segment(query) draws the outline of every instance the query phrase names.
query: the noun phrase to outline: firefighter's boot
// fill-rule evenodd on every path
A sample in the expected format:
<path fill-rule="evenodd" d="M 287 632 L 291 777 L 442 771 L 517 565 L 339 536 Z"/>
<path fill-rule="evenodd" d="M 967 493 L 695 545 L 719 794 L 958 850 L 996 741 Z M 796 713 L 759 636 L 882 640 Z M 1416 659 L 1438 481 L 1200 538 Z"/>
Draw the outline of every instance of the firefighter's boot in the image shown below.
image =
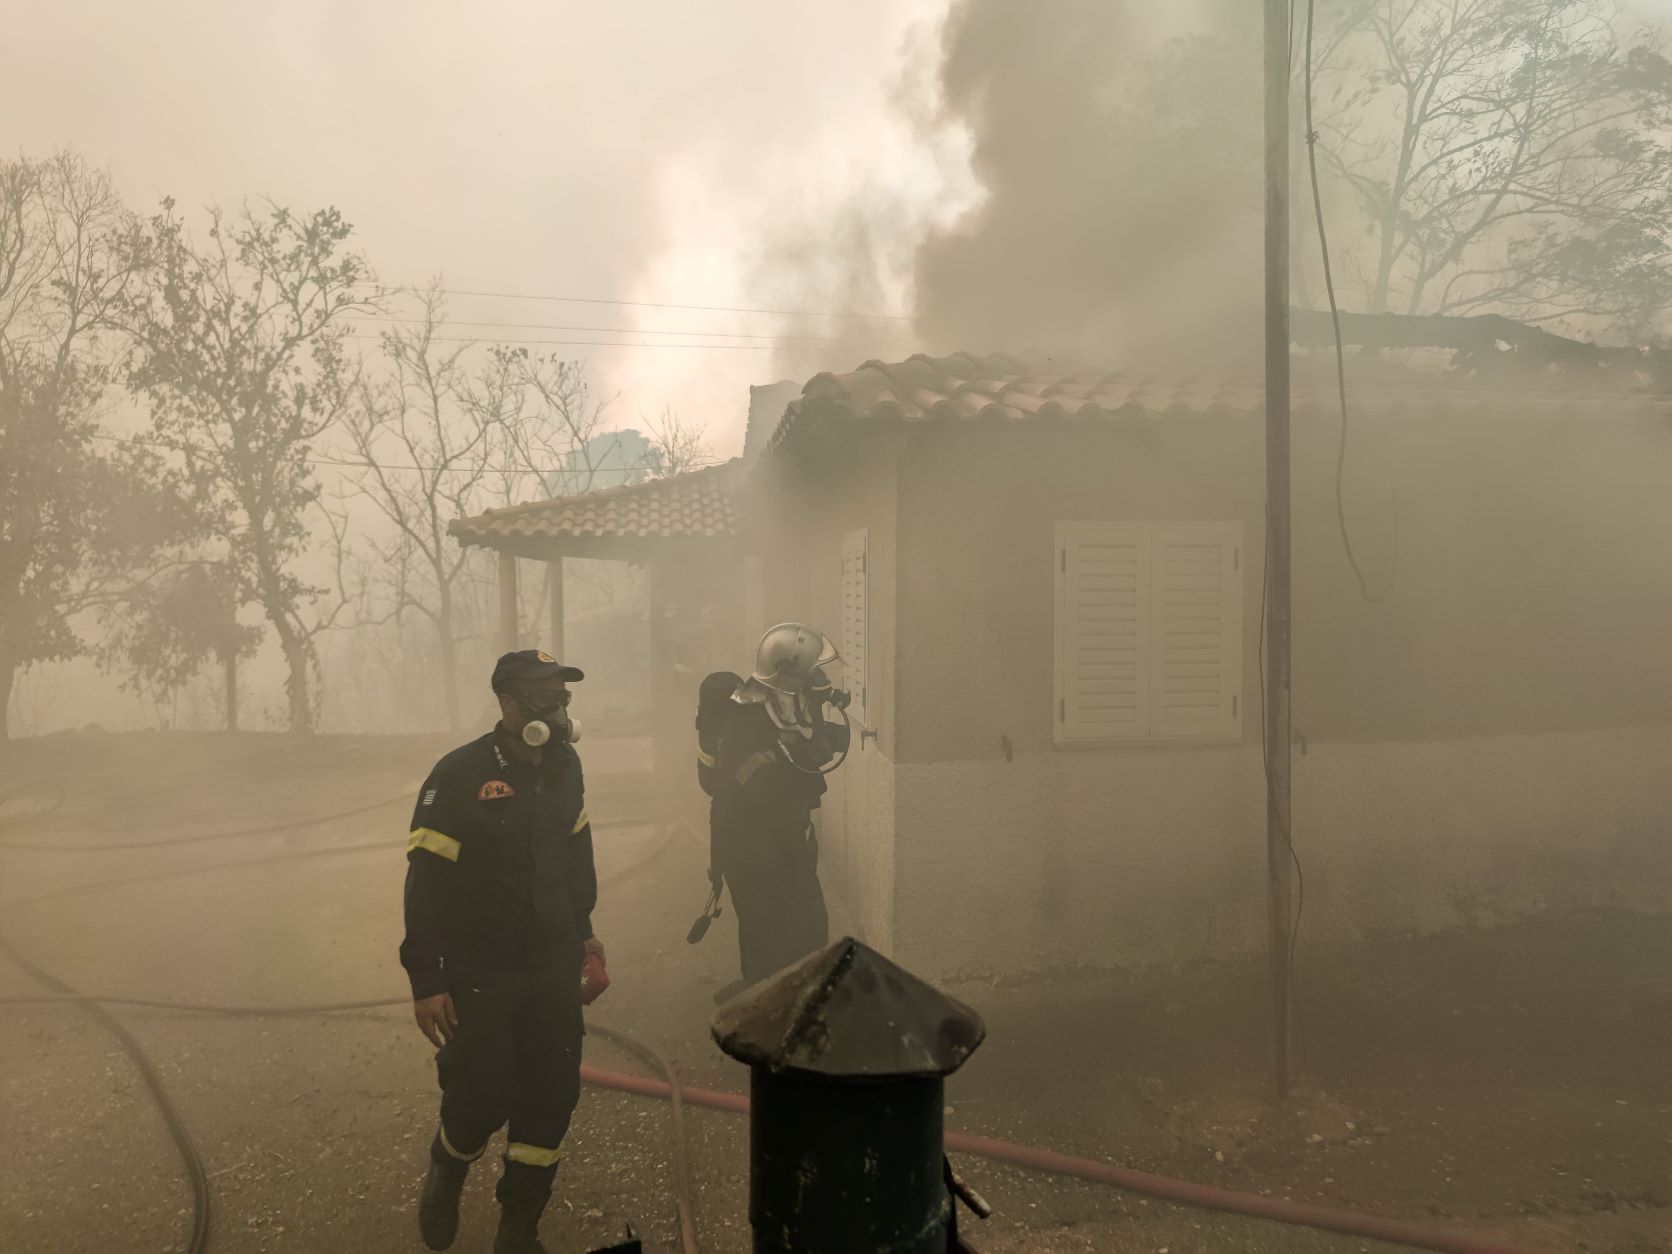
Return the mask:
<path fill-rule="evenodd" d="M 492 1254 L 548 1254 L 539 1238 L 538 1226 L 551 1194 L 555 1167 L 535 1167 L 508 1161 L 495 1191 L 501 1206 L 501 1213 Z"/>
<path fill-rule="evenodd" d="M 456 1158 L 443 1147 L 438 1136 L 431 1148 L 430 1163 L 419 1201 L 419 1226 L 421 1238 L 430 1250 L 446 1250 L 453 1244 L 458 1230 L 460 1197 L 471 1162 Z"/>

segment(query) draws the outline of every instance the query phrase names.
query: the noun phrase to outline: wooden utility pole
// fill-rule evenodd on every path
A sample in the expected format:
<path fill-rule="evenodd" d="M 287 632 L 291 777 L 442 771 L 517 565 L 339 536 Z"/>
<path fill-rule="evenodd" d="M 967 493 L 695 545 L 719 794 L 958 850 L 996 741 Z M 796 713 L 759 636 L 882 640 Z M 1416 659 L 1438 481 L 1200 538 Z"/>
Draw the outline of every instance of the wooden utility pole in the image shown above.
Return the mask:
<path fill-rule="evenodd" d="M 1290 159 L 1289 154 L 1290 31 L 1289 0 L 1264 0 L 1265 246 L 1265 382 L 1267 490 L 1266 509 L 1267 573 L 1264 754 L 1267 796 L 1268 938 L 1274 1032 L 1274 1095 L 1279 1102 L 1287 1095 L 1290 1079 L 1290 806 L 1291 646 L 1289 220 Z"/>

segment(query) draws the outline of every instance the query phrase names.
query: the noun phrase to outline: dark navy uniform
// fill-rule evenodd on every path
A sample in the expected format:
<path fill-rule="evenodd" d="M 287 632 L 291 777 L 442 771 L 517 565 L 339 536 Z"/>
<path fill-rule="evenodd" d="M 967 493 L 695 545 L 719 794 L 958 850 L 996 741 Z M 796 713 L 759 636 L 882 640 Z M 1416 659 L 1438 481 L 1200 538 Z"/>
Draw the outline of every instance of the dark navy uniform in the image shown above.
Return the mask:
<path fill-rule="evenodd" d="M 756 983 L 823 947 L 828 941 L 828 913 L 818 876 L 818 850 L 811 817 L 826 789 L 823 776 L 792 767 L 781 749 L 780 734 L 761 705 L 740 705 L 719 694 L 738 677 L 722 671 L 705 682 L 698 718 L 698 781 L 711 798 L 711 875 L 725 879 L 738 923 L 741 975 L 746 984 Z"/>
<path fill-rule="evenodd" d="M 448 992 L 458 1017 L 457 1031 L 436 1056 L 442 1093 L 441 1124 L 432 1153 L 466 1163 L 480 1156 L 492 1135 L 509 1121 L 505 1169 L 497 1192 L 502 1205 L 543 1205 L 550 1192 L 562 1142 L 578 1099 L 582 1020 L 580 975 L 584 941 L 591 937 L 597 885 L 580 761 L 571 745 L 553 742 L 536 752 L 499 728 L 441 758 L 424 784 L 412 821 L 405 895 L 406 935 L 399 952 L 416 1000 Z"/>

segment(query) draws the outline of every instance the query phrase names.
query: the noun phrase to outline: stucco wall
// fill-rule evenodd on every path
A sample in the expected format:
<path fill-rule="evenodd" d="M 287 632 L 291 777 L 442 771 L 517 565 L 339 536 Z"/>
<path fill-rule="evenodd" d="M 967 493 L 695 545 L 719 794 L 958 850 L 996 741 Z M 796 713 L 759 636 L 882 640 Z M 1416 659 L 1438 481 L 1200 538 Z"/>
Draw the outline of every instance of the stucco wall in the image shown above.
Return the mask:
<path fill-rule="evenodd" d="M 896 958 L 913 970 L 944 977 L 1076 966 L 1152 967 L 1260 953 L 1265 942 L 1263 790 L 1257 746 L 1210 749 L 1144 749 L 1119 754 L 1035 753 L 996 765 L 972 762 L 906 765 L 899 770 Z M 1655 727 L 1376 745 L 1316 745 L 1294 761 L 1295 844 L 1305 870 L 1304 943 L 1331 944 L 1375 936 L 1498 924 L 1536 913 L 1600 907 L 1672 911 L 1671 730 Z"/>
<path fill-rule="evenodd" d="M 1259 423 L 1175 418 L 1098 427 L 918 428 L 900 453 L 899 593 L 893 906 L 896 955 L 929 975 L 1058 964 L 1147 965 L 1241 952 L 1263 944 L 1264 805 L 1259 760 L 1258 637 L 1263 496 Z M 1663 487 L 1672 480 L 1672 434 L 1660 418 L 1356 418 L 1345 493 L 1356 549 L 1373 593 L 1398 569 L 1382 602 L 1365 604 L 1343 552 L 1334 506 L 1335 419 L 1300 417 L 1295 432 L 1295 733 L 1295 839 L 1308 868 L 1307 940 L 1500 921 L 1539 910 L 1611 905 L 1672 909 L 1672 869 L 1663 850 L 1672 810 L 1664 765 L 1672 706 L 1672 651 L 1661 642 L 1672 613 L 1672 518 Z M 1244 744 L 1225 747 L 1058 749 L 1051 744 L 1054 525 L 1060 520 L 1244 521 Z"/>
<path fill-rule="evenodd" d="M 896 448 L 891 442 L 874 441 L 832 450 L 807 463 L 780 458 L 760 475 L 751 503 L 752 541 L 761 559 L 763 624 L 788 620 L 808 622 L 839 640 L 843 536 L 862 527 L 868 531 L 869 658 L 867 736 L 856 734 L 849 759 L 828 778 L 829 788 L 818 817 L 822 882 L 831 901 L 833 922 L 884 950 L 893 944 L 896 714 Z"/>

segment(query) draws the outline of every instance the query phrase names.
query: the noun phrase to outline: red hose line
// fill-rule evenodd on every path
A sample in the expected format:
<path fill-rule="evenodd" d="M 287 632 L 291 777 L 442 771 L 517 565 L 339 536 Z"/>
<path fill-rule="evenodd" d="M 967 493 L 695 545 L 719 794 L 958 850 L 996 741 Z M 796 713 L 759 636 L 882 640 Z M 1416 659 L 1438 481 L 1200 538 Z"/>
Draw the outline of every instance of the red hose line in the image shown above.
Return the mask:
<path fill-rule="evenodd" d="M 666 1083 L 651 1078 L 613 1072 L 583 1064 L 580 1069 L 581 1078 L 586 1084 L 639 1096 L 668 1100 L 672 1092 Z M 732 1113 L 747 1114 L 749 1110 L 749 1099 L 743 1095 L 686 1086 L 681 1088 L 683 1099 L 691 1104 Z"/>
<path fill-rule="evenodd" d="M 1531 1254 L 1526 1251 L 1481 1238 L 1443 1232 L 1417 1224 L 1202 1185 L 1047 1150 L 961 1132 L 945 1134 L 946 1148 L 1025 1168 L 1074 1177 L 1177 1203 L 1449 1254 Z M 656 1080 L 581 1066 L 582 1080 L 593 1086 L 664 1100 L 672 1096 L 668 1085 Z M 743 1095 L 682 1086 L 682 1100 L 692 1105 L 739 1114 L 748 1113 L 750 1100 Z"/>
<path fill-rule="evenodd" d="M 951 1130 L 945 1134 L 945 1148 L 1028 1169 L 1078 1178 L 1180 1204 L 1450 1254 L 1527 1254 L 1531 1252 L 1481 1238 L 1443 1232 L 1417 1224 L 1203 1185 L 1043 1149 Z M 405 998 L 288 1007 L 199 1005 L 139 999 L 90 997 L 76 994 L 56 993 L 0 997 L 0 1005 L 67 1001 L 100 1002 L 238 1015 L 304 1014 L 407 1005 Z M 580 1079 L 592 1086 L 660 1100 L 673 1100 L 673 1088 L 664 1081 L 581 1065 Z M 679 1096 L 684 1103 L 736 1114 L 748 1114 L 751 1104 L 745 1095 L 680 1085 Z M 623 1044 L 632 1038 L 594 1028 Z M 658 1057 L 656 1064 L 673 1074 Z"/>
<path fill-rule="evenodd" d="M 1530 1254 L 1494 1241 L 1436 1230 L 1423 1225 L 1198 1184 L 1041 1149 L 966 1133 L 950 1132 L 946 1136 L 947 1148 L 1031 1169 L 1072 1176 L 1183 1204 L 1451 1254 Z"/>

